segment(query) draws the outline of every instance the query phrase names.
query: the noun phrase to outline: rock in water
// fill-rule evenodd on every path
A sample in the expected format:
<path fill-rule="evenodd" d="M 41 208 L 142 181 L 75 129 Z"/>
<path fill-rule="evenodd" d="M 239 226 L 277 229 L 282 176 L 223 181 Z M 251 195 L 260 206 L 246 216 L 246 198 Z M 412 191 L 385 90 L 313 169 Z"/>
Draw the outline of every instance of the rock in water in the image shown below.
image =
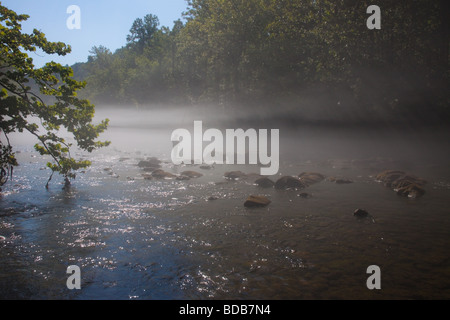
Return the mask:
<path fill-rule="evenodd" d="M 155 170 L 161 168 L 161 161 L 156 158 L 153 157 L 146 160 L 141 161 L 138 163 L 138 167 L 143 168 L 154 168 Z"/>
<path fill-rule="evenodd" d="M 271 180 L 269 178 L 263 177 L 264 178 L 257 179 L 254 183 L 260 187 L 265 188 L 270 188 L 274 187 L 275 183 Z"/>
<path fill-rule="evenodd" d="M 249 208 L 256 207 L 263 207 L 268 206 L 271 202 L 267 197 L 263 196 L 256 196 L 252 195 L 248 197 L 244 204 L 244 206 Z"/>
<path fill-rule="evenodd" d="M 412 198 L 417 198 L 422 196 L 426 193 L 423 187 L 427 182 L 425 180 L 412 175 L 407 174 L 402 171 L 387 170 L 381 173 L 376 176 L 376 180 L 384 183 L 388 187 L 394 190 L 398 195 L 405 196 Z"/>
<path fill-rule="evenodd" d="M 226 172 L 224 175 L 225 178 L 227 179 L 234 180 L 241 179 L 246 177 L 246 174 L 240 171 L 234 171 L 230 172 Z"/>
<path fill-rule="evenodd" d="M 383 172 L 378 174 L 375 179 L 378 181 L 383 182 L 386 186 L 390 187 L 393 182 L 399 178 L 405 175 L 405 172 L 401 171 L 391 170 L 387 170 Z"/>
<path fill-rule="evenodd" d="M 416 184 L 409 184 L 409 185 L 402 187 L 398 189 L 395 189 L 398 195 L 405 196 L 412 198 L 417 198 L 423 196 L 425 193 L 424 189 L 420 186 Z"/>
<path fill-rule="evenodd" d="M 312 172 L 303 172 L 298 176 L 301 182 L 302 181 L 304 184 L 309 185 L 311 185 L 320 182 L 326 178 L 322 175 L 323 174 Z"/>
<path fill-rule="evenodd" d="M 354 216 L 358 217 L 359 218 L 364 218 L 369 216 L 369 213 L 366 211 L 362 209 L 358 209 L 354 211 Z"/>
<path fill-rule="evenodd" d="M 349 184 L 353 183 L 353 181 L 349 179 L 344 178 L 340 178 L 331 176 L 327 178 L 327 181 L 336 183 L 337 184 Z"/>
<path fill-rule="evenodd" d="M 170 173 L 166 172 L 162 170 L 155 170 L 157 171 L 153 171 L 151 175 L 155 178 L 158 179 L 169 179 L 176 178 L 176 176 Z"/>
<path fill-rule="evenodd" d="M 302 193 L 298 195 L 300 197 L 306 199 L 311 197 L 311 195 L 307 193 Z"/>
<path fill-rule="evenodd" d="M 424 186 L 426 184 L 426 180 L 421 179 L 414 176 L 406 175 L 399 178 L 391 183 L 391 188 L 396 189 L 398 189 L 406 187 L 410 185 Z"/>
<path fill-rule="evenodd" d="M 184 176 L 190 178 L 199 178 L 203 176 L 203 174 L 193 171 L 185 171 L 181 173 L 181 176 Z"/>
<path fill-rule="evenodd" d="M 301 189 L 305 187 L 305 185 L 298 179 L 294 177 L 289 176 L 285 176 L 277 180 L 277 182 L 275 184 L 275 188 L 278 189 Z"/>

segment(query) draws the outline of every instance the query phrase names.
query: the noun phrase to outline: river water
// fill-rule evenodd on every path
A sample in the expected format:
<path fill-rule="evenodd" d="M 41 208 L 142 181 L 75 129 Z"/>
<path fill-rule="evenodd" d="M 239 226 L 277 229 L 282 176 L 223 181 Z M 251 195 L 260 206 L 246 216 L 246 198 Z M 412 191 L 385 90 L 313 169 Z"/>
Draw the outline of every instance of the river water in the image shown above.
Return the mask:
<path fill-rule="evenodd" d="M 143 113 L 135 111 L 119 112 L 102 110 L 99 114 L 111 117 L 111 127 L 102 137 L 112 141 L 111 147 L 90 154 L 76 153 L 92 161 L 92 166 L 77 177 L 70 189 L 63 191 L 61 178 L 55 176 L 48 191 L 44 187 L 50 174 L 45 162 L 32 148 L 34 142 L 29 137 L 17 136 L 11 138 L 17 147 L 20 166 L 15 169 L 13 180 L 4 185 L 0 198 L 0 234 L 6 238 L 0 241 L 0 298 L 5 299 L 450 299 L 450 181 L 448 133 L 429 129 L 373 129 L 303 126 L 296 129 L 280 128 L 280 170 L 278 175 L 296 175 L 307 171 L 354 180 L 351 184 L 336 184 L 326 180 L 299 191 L 289 190 L 261 189 L 248 180 L 228 181 L 223 176 L 226 171 L 258 172 L 260 167 L 252 165 L 217 165 L 208 170 L 196 166 L 182 167 L 173 165 L 170 158 L 172 131 L 178 128 L 192 129 L 194 119 L 203 120 L 205 126 L 214 126 L 224 119 L 210 119 L 177 110 Z M 418 199 L 404 198 L 374 180 L 374 176 L 385 169 L 399 169 L 428 180 L 426 194 Z M 148 157 L 163 159 L 163 170 L 177 174 L 185 169 L 203 173 L 203 177 L 187 181 L 169 180 L 144 180 L 137 162 Z M 72 264 L 81 268 L 81 290 L 70 290 L 66 287 L 67 269 Z M 369 290 L 366 285 L 367 267 L 378 265 L 381 271 L 381 290 Z M 251 194 L 267 196 L 272 202 L 268 207 L 248 209 L 242 205 Z M 363 208 L 372 215 L 366 219 L 357 219 L 352 215 L 356 208 Z M 299 196 L 304 192 L 310 195 L 306 198 Z"/>

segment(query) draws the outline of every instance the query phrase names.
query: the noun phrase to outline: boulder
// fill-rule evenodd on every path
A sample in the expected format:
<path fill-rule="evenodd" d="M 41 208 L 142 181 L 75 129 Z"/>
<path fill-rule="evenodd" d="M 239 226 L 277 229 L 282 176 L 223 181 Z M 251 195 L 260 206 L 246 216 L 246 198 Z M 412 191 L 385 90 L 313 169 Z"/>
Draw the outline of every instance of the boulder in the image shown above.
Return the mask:
<path fill-rule="evenodd" d="M 146 160 L 143 160 L 138 163 L 138 167 L 143 168 L 153 168 L 157 169 L 161 168 L 161 161 L 158 159 L 153 157 Z"/>
<path fill-rule="evenodd" d="M 410 184 L 408 185 L 398 189 L 396 189 L 397 194 L 402 196 L 406 196 L 412 198 L 417 198 L 422 196 L 425 194 L 425 190 L 420 186 L 416 184 Z"/>
<path fill-rule="evenodd" d="M 177 176 L 176 180 L 183 181 L 190 180 L 191 178 L 187 176 L 181 175 L 179 176 Z"/>
<path fill-rule="evenodd" d="M 150 162 L 143 160 L 141 161 L 136 165 L 141 168 L 149 167 L 151 166 Z"/>
<path fill-rule="evenodd" d="M 176 176 L 170 173 L 166 172 L 162 170 L 154 170 L 151 175 L 155 178 L 158 179 L 171 179 L 176 178 Z"/>
<path fill-rule="evenodd" d="M 206 200 L 210 201 L 214 201 L 219 199 L 219 198 L 215 196 L 211 196 Z"/>
<path fill-rule="evenodd" d="M 259 186 L 259 187 L 266 188 L 270 188 L 274 187 L 275 183 L 273 181 L 266 177 L 262 177 L 264 178 L 260 178 L 255 181 L 255 184 Z"/>
<path fill-rule="evenodd" d="M 425 194 L 425 190 L 423 188 L 427 182 L 425 180 L 412 175 L 407 174 L 402 171 L 387 170 L 377 175 L 376 178 L 377 181 L 382 182 L 388 187 L 392 188 L 398 195 L 405 196 L 412 198 L 417 198 L 422 196 Z"/>
<path fill-rule="evenodd" d="M 231 180 L 236 180 L 241 179 L 246 177 L 246 174 L 240 171 L 234 171 L 230 172 L 226 172 L 224 175 L 225 178 Z"/>
<path fill-rule="evenodd" d="M 277 180 L 277 182 L 275 184 L 275 188 L 278 189 L 301 189 L 306 187 L 300 180 L 294 177 L 290 176 L 285 176 Z"/>
<path fill-rule="evenodd" d="M 408 175 L 404 175 L 406 176 L 402 176 L 396 180 L 391 183 L 391 187 L 395 189 L 397 189 L 405 187 L 409 185 L 414 184 L 420 186 L 424 186 L 426 183 L 427 182 L 423 179 L 414 176 Z"/>
<path fill-rule="evenodd" d="M 198 178 L 203 176 L 203 174 L 193 171 L 185 171 L 181 173 L 181 176 L 184 176 L 190 178 Z"/>
<path fill-rule="evenodd" d="M 263 207 L 268 206 L 271 202 L 267 197 L 263 196 L 256 196 L 252 195 L 248 197 L 244 204 L 244 206 L 249 208 L 256 207 Z"/>
<path fill-rule="evenodd" d="M 390 187 L 392 183 L 401 177 L 405 175 L 405 172 L 401 171 L 391 170 L 387 170 L 383 172 L 382 172 L 377 175 L 375 179 L 380 182 L 383 182 L 385 185 Z"/>
<path fill-rule="evenodd" d="M 303 172 L 298 176 L 301 182 L 302 181 L 304 184 L 309 185 L 314 184 L 320 182 L 326 178 L 322 175 L 323 174 L 312 172 Z"/>

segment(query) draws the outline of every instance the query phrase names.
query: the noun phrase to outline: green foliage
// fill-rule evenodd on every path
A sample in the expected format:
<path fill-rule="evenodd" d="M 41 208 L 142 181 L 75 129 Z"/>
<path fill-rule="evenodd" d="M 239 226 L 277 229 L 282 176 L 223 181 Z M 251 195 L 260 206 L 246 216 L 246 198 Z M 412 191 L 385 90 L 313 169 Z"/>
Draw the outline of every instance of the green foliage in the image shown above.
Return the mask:
<path fill-rule="evenodd" d="M 71 51 L 70 47 L 60 42 L 56 43 L 47 41 L 44 34 L 36 29 L 31 35 L 21 32 L 21 22 L 27 20 L 28 15 L 19 15 L 0 4 L 0 85 L 1 89 L 0 100 L 1 105 L 0 122 L 1 133 L 8 143 L 1 143 L 1 151 L 0 164 L 2 171 L 12 171 L 11 167 L 18 165 L 7 135 L 13 132 L 27 132 L 36 137 L 39 142 L 34 148 L 42 155 L 48 155 L 54 160 L 47 166 L 54 172 L 58 172 L 64 176 L 67 184 L 75 177 L 75 171 L 90 165 L 88 161 L 78 161 L 72 158 L 69 150 L 73 145 L 58 135 L 59 130 L 63 128 L 72 135 L 78 147 L 89 152 L 109 144 L 109 142 L 96 141 L 99 135 L 107 128 L 108 120 L 103 121 L 97 125 L 91 124 L 96 109 L 89 101 L 77 98 L 77 91 L 85 87 L 87 83 L 74 80 L 72 69 L 53 62 L 48 63 L 41 68 L 35 68 L 32 58 L 28 56 L 27 52 L 34 52 L 38 48 L 49 54 L 65 55 Z"/>
<path fill-rule="evenodd" d="M 151 14 L 147 14 L 143 20 L 139 18 L 135 20 L 130 30 L 130 34 L 127 37 L 127 41 L 129 45 L 136 47 L 142 52 L 142 51 L 146 46 L 150 46 L 152 42 L 157 35 L 159 23 L 159 19 L 155 16 Z"/>
<path fill-rule="evenodd" d="M 411 114 L 420 119 L 426 114 L 439 116 L 448 111 L 450 16 L 449 2 L 445 0 L 421 0 L 409 1 L 380 0 L 375 3 L 382 9 L 382 30 L 369 30 L 366 26 L 368 1 L 348 0 L 190 0 L 188 9 L 184 16 L 186 22 L 176 21 L 171 29 L 159 26 L 158 18 L 150 14 L 135 21 L 131 27 L 127 45 L 115 53 L 96 51 L 82 70 L 91 85 L 83 94 L 99 102 L 116 102 L 143 105 L 162 103 L 211 102 L 227 105 L 242 105 L 251 108 L 262 103 L 277 105 L 283 99 L 295 106 L 295 101 L 301 101 L 308 92 L 320 97 L 326 96 L 332 105 L 339 101 L 369 115 L 381 110 L 398 117 Z M 109 61 L 99 67 L 98 60 Z"/>

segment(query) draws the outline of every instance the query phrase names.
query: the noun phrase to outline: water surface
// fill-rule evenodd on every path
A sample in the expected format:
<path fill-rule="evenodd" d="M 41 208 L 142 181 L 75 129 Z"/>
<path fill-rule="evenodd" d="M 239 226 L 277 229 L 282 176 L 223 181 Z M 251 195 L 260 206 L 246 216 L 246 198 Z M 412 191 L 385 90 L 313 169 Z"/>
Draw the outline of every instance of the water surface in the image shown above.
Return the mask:
<path fill-rule="evenodd" d="M 307 171 L 351 179 L 355 183 L 342 185 L 324 181 L 299 191 L 290 190 L 260 189 L 247 180 L 226 181 L 223 172 L 238 170 L 248 173 L 260 172 L 258 166 L 217 166 L 207 171 L 196 166 L 176 167 L 170 161 L 172 130 L 183 127 L 191 130 L 196 117 L 210 127 L 225 124 L 226 116 L 217 115 L 208 121 L 200 115 L 177 110 L 142 113 L 129 110 L 125 113 L 101 111 L 99 115 L 111 117 L 111 127 L 103 137 L 113 142 L 109 148 L 90 154 L 76 154 L 92 161 L 92 167 L 79 174 L 70 190 L 62 190 L 61 180 L 55 176 L 48 191 L 44 187 L 50 174 L 43 159 L 31 149 L 34 142 L 27 137 L 14 137 L 13 142 L 18 145 L 20 166 L 15 169 L 14 180 L 5 185 L 0 199 L 0 234 L 7 239 L 0 243 L 0 299 L 21 299 L 450 299 L 450 176 L 447 132 L 427 129 L 371 129 L 304 126 L 296 129 L 280 128 L 280 175 L 295 175 Z M 403 198 L 374 180 L 374 175 L 385 169 L 404 170 L 428 180 L 425 197 L 417 199 Z M 203 177 L 186 181 L 169 180 L 149 181 L 142 178 L 143 170 L 135 166 L 140 160 L 153 156 L 163 160 L 163 169 L 176 174 L 188 169 L 202 172 Z M 371 265 L 379 265 L 382 272 L 382 290 L 368 291 L 366 268 Z M 66 270 L 69 265 L 78 265 L 82 272 L 82 290 L 68 291 Z M 266 195 L 272 202 L 267 208 L 248 209 L 242 205 L 250 194 Z M 357 220 L 352 213 L 357 207 L 369 211 L 373 218 Z M 307 199 L 300 196 L 304 191 L 310 195 Z"/>

